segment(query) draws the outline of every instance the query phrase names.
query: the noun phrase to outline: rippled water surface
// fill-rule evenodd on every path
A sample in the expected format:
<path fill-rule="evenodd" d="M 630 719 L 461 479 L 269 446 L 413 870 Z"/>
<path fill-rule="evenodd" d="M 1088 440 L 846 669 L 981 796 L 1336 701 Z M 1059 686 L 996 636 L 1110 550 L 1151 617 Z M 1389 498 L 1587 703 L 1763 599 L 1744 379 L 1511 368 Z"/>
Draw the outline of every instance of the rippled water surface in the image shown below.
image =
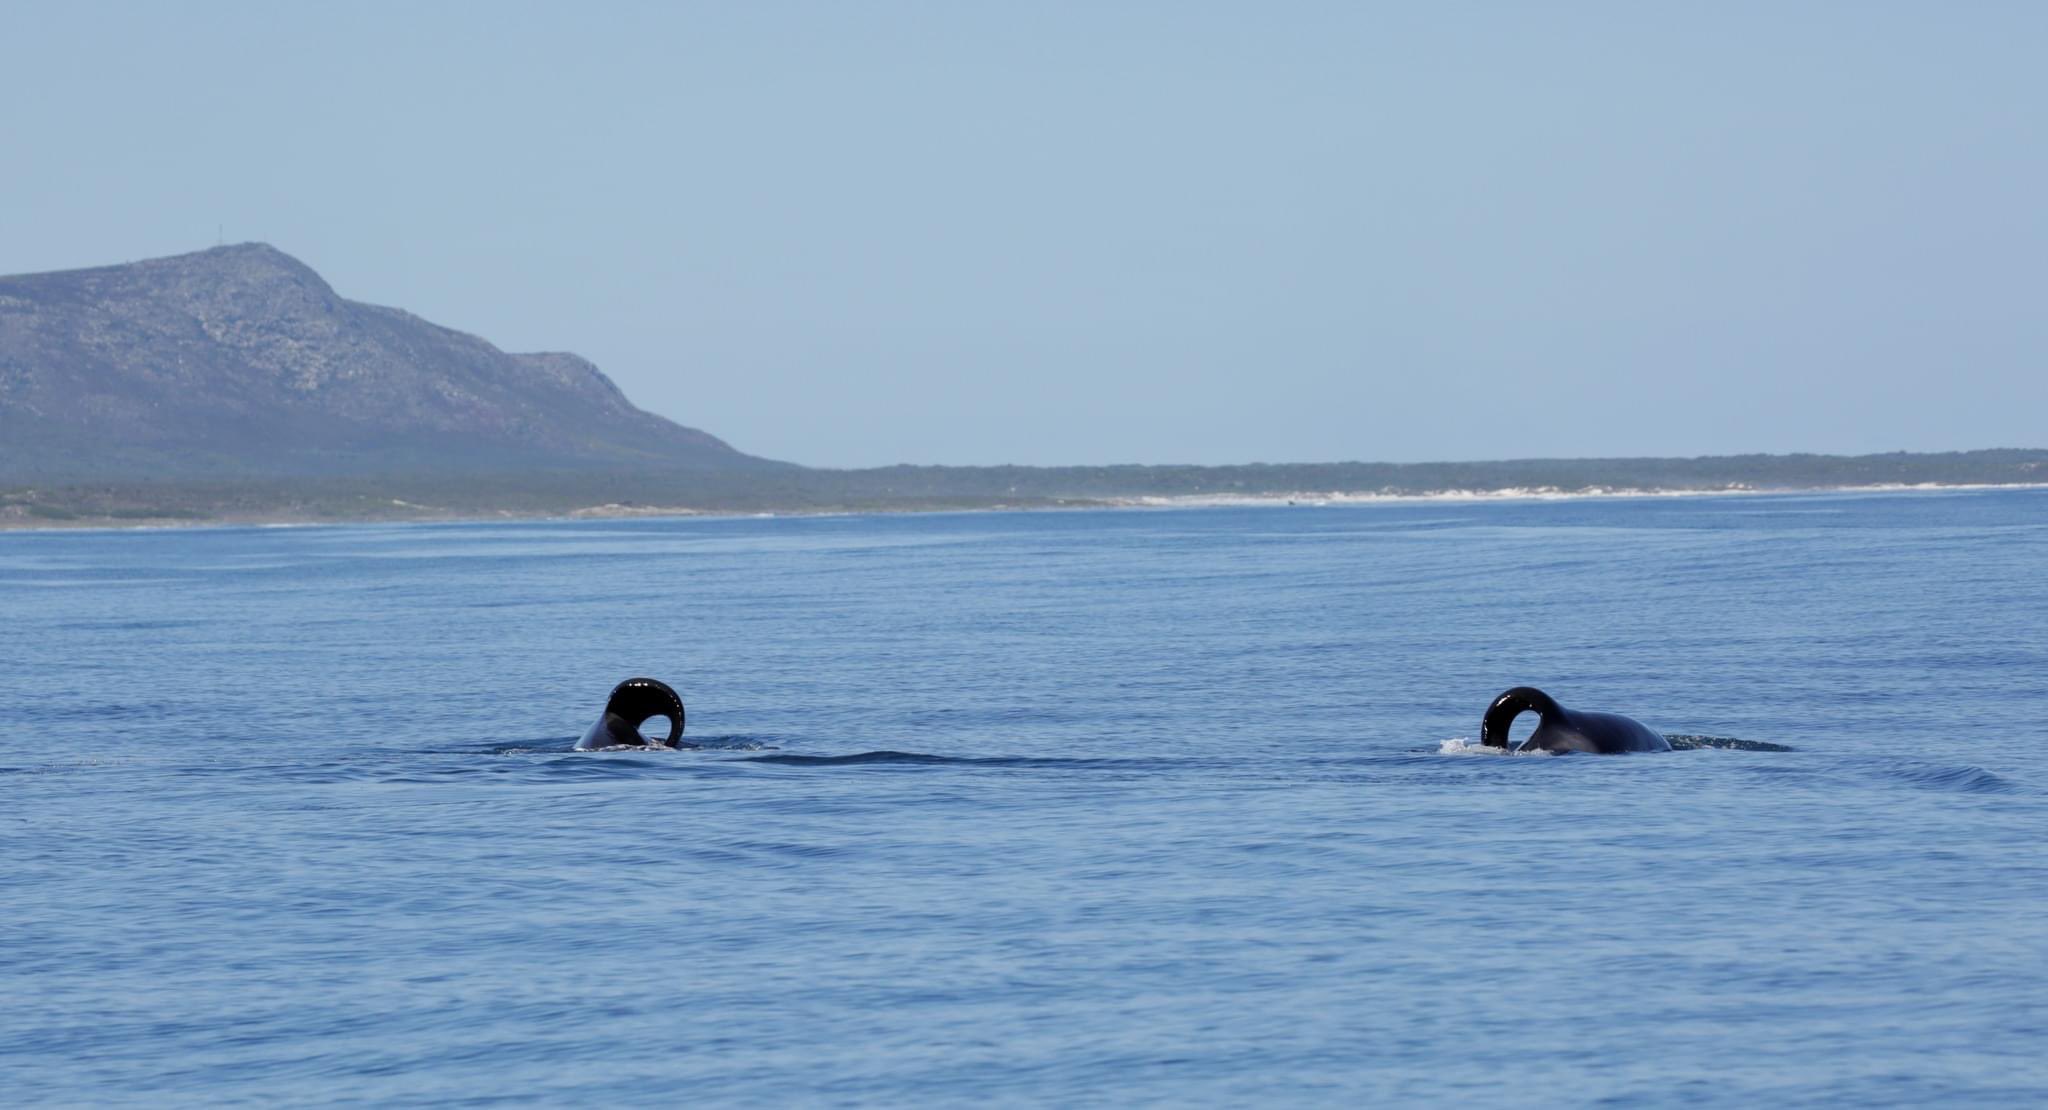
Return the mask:
<path fill-rule="evenodd" d="M 0 1095 L 7 1103 L 706 1102 L 729 1104 L 1349 1104 L 1358 1103 L 2042 1104 L 2048 1080 L 2048 491 L 778 519 L 0 534 Z M 1464 754 L 1490 697 L 1512 684 L 1541 685 L 1570 707 L 1626 712 L 1663 731 L 1791 746 L 1612 757 Z M 698 752 L 572 753 L 614 681 L 644 672 L 680 688 Z"/>

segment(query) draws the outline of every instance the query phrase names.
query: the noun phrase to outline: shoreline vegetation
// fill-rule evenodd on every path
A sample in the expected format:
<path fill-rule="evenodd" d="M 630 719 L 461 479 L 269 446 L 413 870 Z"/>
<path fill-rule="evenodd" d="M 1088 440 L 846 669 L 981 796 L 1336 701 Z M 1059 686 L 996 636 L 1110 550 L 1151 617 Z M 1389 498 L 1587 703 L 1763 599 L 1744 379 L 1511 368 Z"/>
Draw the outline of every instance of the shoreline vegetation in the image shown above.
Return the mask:
<path fill-rule="evenodd" d="M 1403 464 L 1257 464 L 1237 466 L 976 467 L 902 466 L 861 470 L 786 469 L 777 471 L 673 470 L 626 473 L 566 470 L 513 473 L 367 474 L 323 477 L 148 480 L 0 478 L 0 529 L 618 518 L 697 515 L 751 515 L 1363 503 L 2048 486 L 2048 450 L 2002 449 L 1935 454 L 1733 456 L 1684 459 L 1595 459 Z"/>

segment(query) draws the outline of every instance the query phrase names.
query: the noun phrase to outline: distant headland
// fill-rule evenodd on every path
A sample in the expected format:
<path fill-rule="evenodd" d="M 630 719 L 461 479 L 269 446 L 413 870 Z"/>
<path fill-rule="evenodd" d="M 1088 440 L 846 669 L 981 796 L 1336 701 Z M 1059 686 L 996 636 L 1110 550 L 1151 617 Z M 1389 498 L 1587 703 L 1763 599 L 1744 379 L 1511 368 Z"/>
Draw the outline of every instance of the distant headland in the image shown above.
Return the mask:
<path fill-rule="evenodd" d="M 446 519 L 712 512 L 897 511 L 1282 500 L 1318 502 L 1407 497 L 1551 496 L 2048 483 L 2048 449 L 1853 456 L 1755 455 L 1696 458 L 1544 459 L 1455 463 L 1347 463 L 1186 466 L 809 468 L 748 455 L 707 433 L 637 409 L 597 367 L 571 353 L 506 353 L 486 341 L 393 309 L 342 299 L 305 264 L 263 243 L 86 270 L 0 277 L 0 526 Z"/>

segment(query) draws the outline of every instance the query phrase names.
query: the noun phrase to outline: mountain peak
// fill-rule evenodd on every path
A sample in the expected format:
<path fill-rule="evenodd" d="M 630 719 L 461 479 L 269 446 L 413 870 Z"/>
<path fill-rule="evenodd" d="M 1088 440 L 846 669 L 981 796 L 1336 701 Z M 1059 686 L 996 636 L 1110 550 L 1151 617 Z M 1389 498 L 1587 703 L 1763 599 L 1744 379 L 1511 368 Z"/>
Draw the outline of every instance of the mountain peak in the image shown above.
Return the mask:
<path fill-rule="evenodd" d="M 324 286 L 324 280 L 307 264 L 270 244 L 258 240 L 212 247 L 200 251 L 153 260 L 161 263 L 186 265 L 195 268 L 212 268 L 226 272 L 257 273 L 261 272 L 308 277 Z"/>
<path fill-rule="evenodd" d="M 265 276 L 308 280 L 326 289 L 326 284 L 310 266 L 270 244 L 252 241 L 217 246 L 201 250 L 113 265 L 79 269 L 0 276 L 0 283 L 18 281 L 96 283 L 133 277 L 139 274 L 157 275 L 170 274 L 237 276 L 247 279 Z"/>
<path fill-rule="evenodd" d="M 141 262 L 125 267 L 150 284 L 188 299 L 196 315 L 210 327 L 226 327 L 242 321 L 310 321 L 331 319 L 341 312 L 345 303 L 312 268 L 271 245 L 251 242 Z"/>
<path fill-rule="evenodd" d="M 167 256 L 161 260 L 217 258 L 244 258 L 272 260 L 304 269 L 306 265 L 294 257 L 267 242 L 251 240 L 232 244 L 223 244 L 179 255 Z"/>

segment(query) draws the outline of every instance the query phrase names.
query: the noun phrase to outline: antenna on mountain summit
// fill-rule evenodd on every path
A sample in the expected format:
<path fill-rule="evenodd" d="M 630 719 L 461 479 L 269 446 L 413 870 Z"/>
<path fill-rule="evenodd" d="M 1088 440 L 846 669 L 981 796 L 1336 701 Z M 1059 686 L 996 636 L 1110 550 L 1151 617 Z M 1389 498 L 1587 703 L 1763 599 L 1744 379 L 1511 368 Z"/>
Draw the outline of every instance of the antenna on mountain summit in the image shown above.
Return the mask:
<path fill-rule="evenodd" d="M 224 223 L 222 224 L 217 224 L 217 230 L 216 247 L 224 245 Z"/>

